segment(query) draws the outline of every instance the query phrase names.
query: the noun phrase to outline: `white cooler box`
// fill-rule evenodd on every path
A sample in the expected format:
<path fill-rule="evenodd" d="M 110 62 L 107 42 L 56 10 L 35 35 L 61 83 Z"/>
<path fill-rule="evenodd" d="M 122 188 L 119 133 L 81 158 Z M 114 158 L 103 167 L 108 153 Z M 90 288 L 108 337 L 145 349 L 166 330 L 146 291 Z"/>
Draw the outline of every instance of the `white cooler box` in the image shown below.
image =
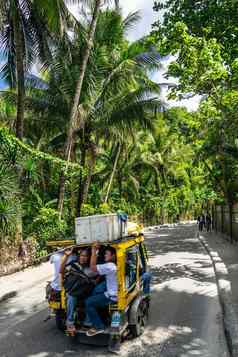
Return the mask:
<path fill-rule="evenodd" d="M 107 214 L 105 215 L 98 215 L 76 218 L 75 221 L 75 228 L 76 244 L 82 244 L 87 243 L 85 244 L 96 242 L 111 242 L 121 238 L 122 237 L 127 235 L 127 223 L 122 221 L 117 214 Z"/>

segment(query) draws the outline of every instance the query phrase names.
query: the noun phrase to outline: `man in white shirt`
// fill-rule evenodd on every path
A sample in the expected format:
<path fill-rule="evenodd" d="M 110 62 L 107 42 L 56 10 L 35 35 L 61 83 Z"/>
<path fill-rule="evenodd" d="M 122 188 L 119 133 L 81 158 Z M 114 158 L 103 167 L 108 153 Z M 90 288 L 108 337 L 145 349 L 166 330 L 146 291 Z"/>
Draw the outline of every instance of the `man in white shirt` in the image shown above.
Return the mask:
<path fill-rule="evenodd" d="M 50 259 L 50 263 L 53 264 L 54 270 L 53 274 L 53 278 L 51 282 L 51 288 L 57 291 L 61 291 L 61 281 L 60 272 L 62 259 L 64 256 L 64 251 L 59 251 L 51 255 Z M 76 255 L 72 255 L 68 257 L 67 263 L 78 260 Z"/>
<path fill-rule="evenodd" d="M 105 331 L 105 327 L 97 311 L 98 308 L 104 307 L 108 305 L 117 301 L 118 291 L 117 273 L 116 258 L 116 252 L 114 248 L 110 247 L 106 248 L 105 255 L 105 264 L 97 264 L 97 252 L 99 248 L 99 244 L 93 244 L 92 251 L 90 263 L 90 267 L 92 271 L 97 272 L 100 276 L 105 276 L 106 284 L 106 291 L 88 298 L 85 303 L 86 307 L 86 313 L 89 317 L 94 327 L 87 332 L 87 336 L 92 336 L 96 335 Z"/>

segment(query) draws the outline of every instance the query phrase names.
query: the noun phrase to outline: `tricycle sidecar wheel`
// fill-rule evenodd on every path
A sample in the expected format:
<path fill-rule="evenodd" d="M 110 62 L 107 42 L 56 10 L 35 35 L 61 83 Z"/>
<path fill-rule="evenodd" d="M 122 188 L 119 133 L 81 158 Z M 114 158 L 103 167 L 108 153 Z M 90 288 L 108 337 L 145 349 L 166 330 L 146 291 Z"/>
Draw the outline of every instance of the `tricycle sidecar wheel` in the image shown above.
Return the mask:
<path fill-rule="evenodd" d="M 63 310 L 57 309 L 55 312 L 55 321 L 57 329 L 62 330 L 60 331 L 64 331 L 66 327 L 65 325 L 65 321 L 64 312 Z"/>
<path fill-rule="evenodd" d="M 149 306 L 147 302 L 148 301 L 142 300 L 138 307 L 136 314 L 136 323 L 132 325 L 129 325 L 129 327 L 133 337 L 138 337 L 143 333 L 148 321 L 149 311 Z"/>

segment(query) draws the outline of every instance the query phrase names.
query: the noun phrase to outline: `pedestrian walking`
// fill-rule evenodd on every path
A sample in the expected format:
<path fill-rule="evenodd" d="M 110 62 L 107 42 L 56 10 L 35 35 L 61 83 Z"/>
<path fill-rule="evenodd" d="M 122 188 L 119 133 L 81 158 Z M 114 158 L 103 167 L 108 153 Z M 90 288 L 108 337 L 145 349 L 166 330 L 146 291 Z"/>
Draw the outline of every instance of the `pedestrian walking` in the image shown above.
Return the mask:
<path fill-rule="evenodd" d="M 206 215 L 206 220 L 205 221 L 207 232 L 211 232 L 211 225 L 212 221 L 210 213 L 208 212 Z"/>
<path fill-rule="evenodd" d="M 199 227 L 199 231 L 200 231 L 202 232 L 205 225 L 205 218 L 204 214 L 200 214 L 202 215 L 198 216 L 197 221 Z"/>

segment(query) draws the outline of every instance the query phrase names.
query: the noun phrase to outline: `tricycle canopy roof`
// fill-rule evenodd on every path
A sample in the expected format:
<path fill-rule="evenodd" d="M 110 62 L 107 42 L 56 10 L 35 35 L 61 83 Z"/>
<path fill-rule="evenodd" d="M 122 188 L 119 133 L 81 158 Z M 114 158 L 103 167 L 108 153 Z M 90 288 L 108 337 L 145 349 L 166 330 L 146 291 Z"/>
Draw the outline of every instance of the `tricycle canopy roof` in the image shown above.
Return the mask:
<path fill-rule="evenodd" d="M 144 237 L 142 233 L 136 236 L 129 236 L 119 240 L 111 242 L 100 242 L 100 245 L 109 245 L 115 248 L 116 249 L 126 249 L 131 246 L 135 244 L 137 244 L 143 241 Z M 60 240 L 48 241 L 47 243 L 47 247 L 52 248 L 58 248 L 77 247 L 83 247 L 87 246 L 88 247 L 93 245 L 93 243 L 79 244 L 75 244 L 75 242 L 72 238 L 72 240 Z"/>

